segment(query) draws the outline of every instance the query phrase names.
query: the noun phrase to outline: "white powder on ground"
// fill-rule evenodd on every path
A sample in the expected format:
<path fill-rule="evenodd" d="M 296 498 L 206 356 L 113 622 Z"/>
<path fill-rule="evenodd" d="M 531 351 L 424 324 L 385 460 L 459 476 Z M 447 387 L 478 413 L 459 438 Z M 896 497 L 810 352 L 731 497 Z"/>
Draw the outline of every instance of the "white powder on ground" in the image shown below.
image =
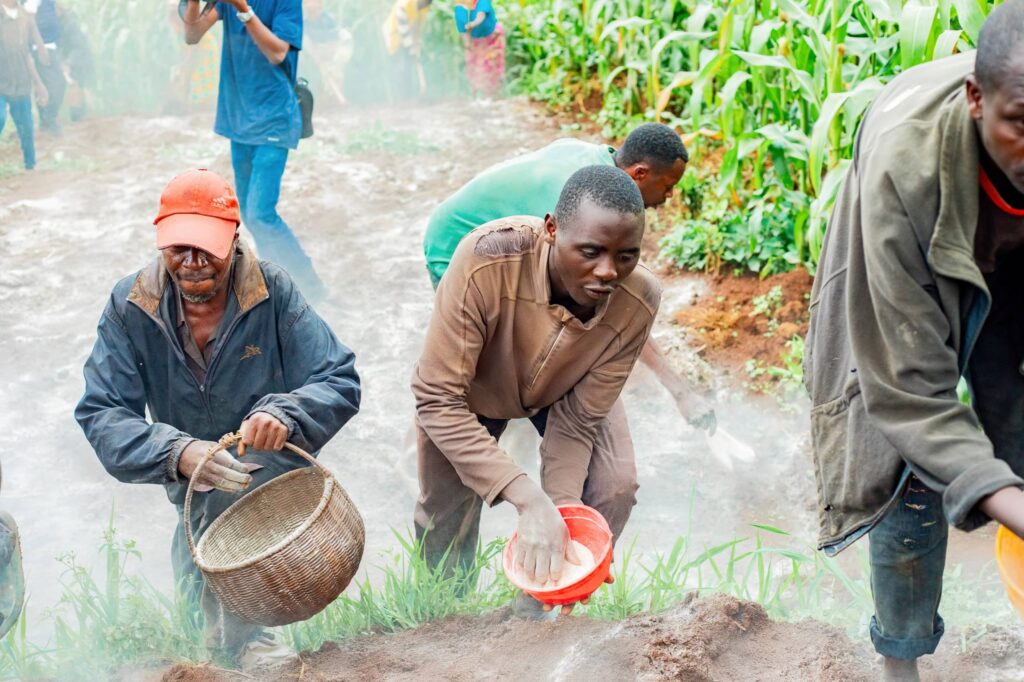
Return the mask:
<path fill-rule="evenodd" d="M 534 580 L 530 580 L 522 570 L 518 569 L 514 570 L 514 579 L 524 588 L 531 591 L 548 591 L 560 589 L 578 582 L 595 569 L 596 561 L 591 551 L 583 544 L 575 540 L 571 540 L 576 556 L 581 562 L 579 566 L 566 560 L 563 565 L 562 577 L 557 581 L 538 582 Z"/>

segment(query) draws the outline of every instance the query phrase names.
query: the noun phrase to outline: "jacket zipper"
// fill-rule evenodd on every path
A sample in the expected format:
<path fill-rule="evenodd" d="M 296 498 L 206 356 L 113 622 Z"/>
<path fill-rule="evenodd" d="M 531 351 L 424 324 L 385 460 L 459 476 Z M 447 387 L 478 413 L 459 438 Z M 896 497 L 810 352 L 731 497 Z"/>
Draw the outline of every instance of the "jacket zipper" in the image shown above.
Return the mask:
<path fill-rule="evenodd" d="M 543 360 L 540 366 L 534 374 L 530 382 L 530 388 L 534 385 L 546 366 L 565 329 L 567 323 L 563 321 L 560 324 L 559 330 L 554 340 L 547 350 Z"/>
<path fill-rule="evenodd" d="M 963 361 L 959 369 L 962 376 L 967 367 L 975 345 L 989 313 L 991 304 L 991 298 L 982 290 L 976 288 L 976 294 L 983 298 L 982 309 L 977 326 L 970 330 L 970 336 L 967 338 L 963 350 Z M 975 304 L 972 301 L 972 308 L 968 313 L 967 317 L 968 321 L 973 317 Z"/>
<path fill-rule="evenodd" d="M 199 391 L 208 419 L 213 420 L 212 410 L 205 387 L 209 384 L 214 367 L 230 337 L 234 330 L 241 321 L 245 317 L 257 306 L 267 300 L 264 299 L 239 315 L 233 320 L 220 343 L 220 347 L 211 359 L 210 365 L 206 373 L 205 381 L 201 384 L 188 366 L 183 353 L 176 342 L 172 337 L 161 320 L 131 301 L 128 302 L 135 305 L 147 315 L 161 331 L 169 343 L 180 363 Z"/>
<path fill-rule="evenodd" d="M 161 320 L 131 301 L 130 302 L 145 313 L 154 323 L 165 337 L 180 363 L 198 390 L 208 414 L 208 416 L 211 412 L 204 390 L 204 385 L 200 383 L 188 366 L 183 353 L 178 344 L 172 337 Z"/>
<path fill-rule="evenodd" d="M 206 380 L 205 384 L 209 384 L 215 368 L 231 336 L 235 329 L 244 317 L 248 316 L 252 310 L 268 299 L 264 299 L 257 303 L 247 310 L 236 316 L 229 326 L 223 338 L 211 359 L 206 375 Z"/>

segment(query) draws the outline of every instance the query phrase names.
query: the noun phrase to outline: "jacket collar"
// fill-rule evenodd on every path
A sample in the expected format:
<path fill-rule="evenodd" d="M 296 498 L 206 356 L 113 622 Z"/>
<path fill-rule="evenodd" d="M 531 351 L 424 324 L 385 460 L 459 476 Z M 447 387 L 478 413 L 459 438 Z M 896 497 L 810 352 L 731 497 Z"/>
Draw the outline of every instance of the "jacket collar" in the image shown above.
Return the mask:
<path fill-rule="evenodd" d="M 974 260 L 974 239 L 977 227 L 979 204 L 978 168 L 980 163 L 979 144 L 975 124 L 969 113 L 964 88 L 960 89 L 946 104 L 946 111 L 941 124 L 943 128 L 939 152 L 939 183 L 940 201 L 938 214 L 927 257 L 932 269 L 945 276 L 965 281 L 987 291 L 984 278 Z"/>
<path fill-rule="evenodd" d="M 244 240 L 240 239 L 236 242 L 234 269 L 232 285 L 239 307 L 239 313 L 244 314 L 260 302 L 269 298 L 268 288 L 258 260 Z M 127 300 L 141 308 L 152 316 L 156 317 L 160 302 L 169 283 L 169 275 L 166 270 L 162 256 L 159 256 L 138 274 Z"/>

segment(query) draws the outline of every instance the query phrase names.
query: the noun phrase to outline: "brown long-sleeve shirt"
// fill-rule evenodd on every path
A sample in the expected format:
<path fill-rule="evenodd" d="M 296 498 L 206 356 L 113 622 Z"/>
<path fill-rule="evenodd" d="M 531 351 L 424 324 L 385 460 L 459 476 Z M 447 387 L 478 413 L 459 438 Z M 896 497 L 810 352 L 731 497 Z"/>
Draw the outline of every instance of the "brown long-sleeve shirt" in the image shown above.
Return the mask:
<path fill-rule="evenodd" d="M 543 221 L 536 217 L 518 216 L 487 223 L 463 238 L 438 289 L 425 346 L 412 383 L 420 426 L 454 466 L 462 481 L 491 505 L 500 492 L 523 471 L 477 420 L 477 415 L 499 419 L 523 418 L 551 405 L 541 451 L 542 459 L 557 457 L 589 462 L 596 428 L 615 402 L 651 330 L 662 292 L 656 278 L 642 264 L 600 305 L 591 320 L 583 323 L 562 306 L 552 304 L 548 263 L 550 246 L 544 236 Z"/>

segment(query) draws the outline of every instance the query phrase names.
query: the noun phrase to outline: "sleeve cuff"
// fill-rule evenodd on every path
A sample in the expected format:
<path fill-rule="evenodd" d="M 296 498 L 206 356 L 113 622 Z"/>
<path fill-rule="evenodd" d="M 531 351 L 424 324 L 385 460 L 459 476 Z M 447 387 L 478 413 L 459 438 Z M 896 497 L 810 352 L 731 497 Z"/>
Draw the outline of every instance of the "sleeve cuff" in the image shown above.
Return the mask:
<path fill-rule="evenodd" d="M 182 478 L 179 473 L 178 468 L 183 451 L 190 444 L 198 439 L 187 437 L 183 437 L 174 442 L 170 453 L 165 462 L 165 476 L 169 482 L 182 482 Z"/>
<path fill-rule="evenodd" d="M 295 420 L 289 416 L 286 412 L 276 405 L 268 404 L 252 409 L 245 419 L 247 419 L 257 412 L 261 412 L 266 413 L 274 417 L 287 427 L 288 431 L 288 436 L 287 440 L 291 441 L 295 433 Z"/>
<path fill-rule="evenodd" d="M 511 482 L 521 476 L 526 475 L 524 471 L 517 467 L 512 467 L 492 485 L 487 493 L 482 497 L 489 506 L 493 506 L 501 501 L 500 494 Z"/>
<path fill-rule="evenodd" d="M 943 495 L 943 504 L 947 518 L 950 524 L 964 531 L 973 530 L 987 523 L 990 519 L 977 508 L 978 503 L 984 498 L 1005 487 L 1014 486 L 1024 488 L 1024 480 L 1015 474 L 1005 461 L 993 458 L 976 464 L 955 478 L 946 489 Z"/>

